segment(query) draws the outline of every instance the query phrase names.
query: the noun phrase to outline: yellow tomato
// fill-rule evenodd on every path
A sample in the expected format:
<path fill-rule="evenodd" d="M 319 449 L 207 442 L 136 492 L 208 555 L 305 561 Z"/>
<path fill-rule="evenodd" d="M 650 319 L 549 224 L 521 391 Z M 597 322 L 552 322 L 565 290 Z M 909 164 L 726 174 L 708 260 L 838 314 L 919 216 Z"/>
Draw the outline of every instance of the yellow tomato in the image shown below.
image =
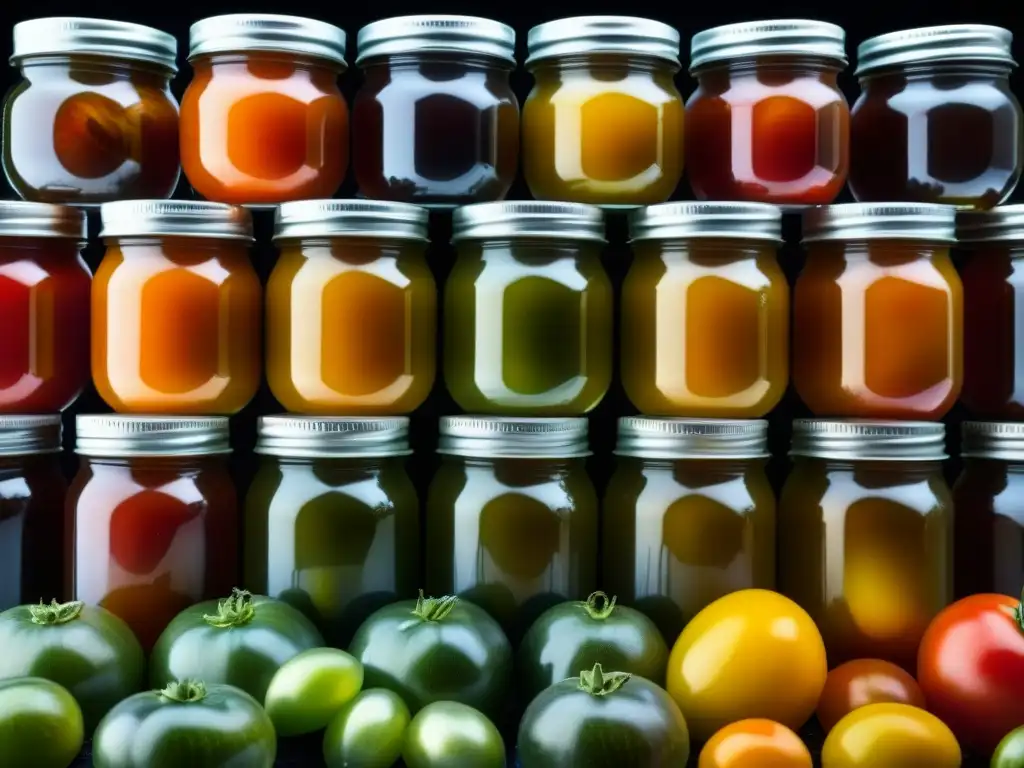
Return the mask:
<path fill-rule="evenodd" d="M 781 724 L 761 719 L 749 719 L 728 725 L 720 730 L 706 743 L 699 756 L 698 768 L 813 768 L 812 758 L 807 748 L 796 733 Z"/>
<path fill-rule="evenodd" d="M 955 768 L 959 768 L 962 758 L 959 746 L 952 732 L 937 717 L 922 709 L 899 703 L 877 703 L 858 708 L 839 721 L 826 738 L 822 754 L 822 768 Z"/>
<path fill-rule="evenodd" d="M 682 710 L 694 741 L 705 741 L 724 726 L 744 719 L 760 718 L 776 721 L 796 731 L 808 720 L 814 711 L 827 676 L 826 654 L 821 636 L 811 617 L 794 602 L 776 592 L 751 589 L 732 593 L 707 606 L 686 626 L 673 647 L 667 674 L 667 689 Z"/>

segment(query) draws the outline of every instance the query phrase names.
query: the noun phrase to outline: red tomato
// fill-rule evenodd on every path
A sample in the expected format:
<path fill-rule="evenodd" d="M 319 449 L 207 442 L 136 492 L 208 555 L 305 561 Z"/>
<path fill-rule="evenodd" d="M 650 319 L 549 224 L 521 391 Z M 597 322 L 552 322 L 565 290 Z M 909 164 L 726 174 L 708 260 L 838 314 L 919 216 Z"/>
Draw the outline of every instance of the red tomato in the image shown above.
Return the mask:
<path fill-rule="evenodd" d="M 925 705 L 924 695 L 915 679 L 900 667 L 887 661 L 874 659 L 859 659 L 842 664 L 829 672 L 819 702 L 816 713 L 819 721 L 827 734 L 842 718 L 857 708 L 876 703 L 904 703 L 923 709 Z"/>
<path fill-rule="evenodd" d="M 962 743 L 986 755 L 990 754 L 1005 735 L 1024 723 L 1024 631 L 1017 613 L 1020 602 L 1012 597 L 994 594 L 982 594 L 963 599 L 949 606 L 936 616 L 923 636 L 918 655 L 918 680 L 929 709 L 948 725 Z"/>

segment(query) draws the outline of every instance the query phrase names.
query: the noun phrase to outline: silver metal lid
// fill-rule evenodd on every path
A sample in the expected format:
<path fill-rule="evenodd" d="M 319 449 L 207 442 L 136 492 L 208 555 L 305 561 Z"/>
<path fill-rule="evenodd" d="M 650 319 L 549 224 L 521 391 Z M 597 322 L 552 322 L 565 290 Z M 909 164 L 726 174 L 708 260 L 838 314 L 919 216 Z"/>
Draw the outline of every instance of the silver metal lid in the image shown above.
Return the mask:
<path fill-rule="evenodd" d="M 945 426 L 934 422 L 801 419 L 794 421 L 790 455 L 826 459 L 868 461 L 940 461 L 947 458 L 945 447 Z"/>
<path fill-rule="evenodd" d="M 629 220 L 630 236 L 632 241 L 681 238 L 720 238 L 765 241 L 776 243 L 782 242 L 782 212 L 780 208 L 768 204 L 736 202 L 674 202 L 640 208 L 632 213 Z"/>
<path fill-rule="evenodd" d="M 584 418 L 528 418 L 473 416 L 451 416 L 441 418 L 438 453 L 474 457 L 499 458 L 572 458 L 589 456 L 588 421 Z"/>
<path fill-rule="evenodd" d="M 85 241 L 87 236 L 87 217 L 83 211 L 74 207 L 23 201 L 0 201 L 0 236 L 43 238 L 65 238 Z"/>
<path fill-rule="evenodd" d="M 452 222 L 452 242 L 475 239 L 528 238 L 547 238 L 605 242 L 605 222 L 601 209 L 595 206 L 573 203 L 533 201 L 507 201 L 503 202 L 472 204 L 454 210 Z"/>
<path fill-rule="evenodd" d="M 857 51 L 858 65 L 854 75 L 863 76 L 883 70 L 925 63 L 965 62 L 994 64 L 1011 68 L 1016 66 L 1011 49 L 1013 34 L 1008 30 L 995 26 L 976 24 L 959 24 L 911 29 L 893 32 L 871 38 L 861 43 Z"/>
<path fill-rule="evenodd" d="M 855 203 L 812 207 L 803 214 L 803 243 L 853 240 L 906 240 L 951 243 L 956 242 L 956 210 L 953 206 L 919 203 Z"/>
<path fill-rule="evenodd" d="M 357 43 L 358 50 L 356 64 L 359 65 L 371 58 L 410 53 L 419 54 L 442 53 L 466 54 L 500 59 L 514 65 L 516 35 L 514 29 L 500 22 L 477 17 L 454 15 L 414 15 L 379 20 L 364 27 L 358 32 Z"/>
<path fill-rule="evenodd" d="M 971 243 L 1018 241 L 1024 240 L 1024 204 L 1002 206 L 986 211 L 963 211 L 957 213 L 957 235 L 960 242 Z"/>
<path fill-rule="evenodd" d="M 160 200 L 127 200 L 101 204 L 100 211 L 102 226 L 100 237 L 107 238 L 163 236 L 195 237 L 251 241 L 253 237 L 253 226 L 251 214 L 243 207 L 211 202 Z"/>
<path fill-rule="evenodd" d="M 261 416 L 258 425 L 258 438 L 255 453 L 287 458 L 349 458 L 403 456 L 411 454 L 409 442 L 409 419 L 404 417 L 326 417 L 288 415 Z"/>
<path fill-rule="evenodd" d="M 79 415 L 76 419 L 76 452 L 81 455 L 95 457 L 125 457 L 214 455 L 230 453 L 229 423 L 227 417 L 197 417 L 110 415 Z"/>
<path fill-rule="evenodd" d="M 961 425 L 961 455 L 965 458 L 978 458 L 999 460 L 1011 462 L 1024 462 L 1024 423 L 964 421 Z"/>
<path fill-rule="evenodd" d="M 764 420 L 710 420 L 677 418 L 623 417 L 618 420 L 618 438 L 615 454 L 630 457 L 660 459 L 755 459 L 768 457 L 768 422 Z"/>
<path fill-rule="evenodd" d="M 0 456 L 18 456 L 35 454 L 58 453 L 62 450 L 62 424 L 60 415 L 0 415 Z"/>
<path fill-rule="evenodd" d="M 230 14 L 206 18 L 196 22 L 190 27 L 188 60 L 208 54 L 251 51 L 278 52 L 323 59 L 345 68 L 346 34 L 342 29 L 322 21 L 294 16 L 271 14 Z"/>
<path fill-rule="evenodd" d="M 52 17 L 28 20 L 16 24 L 13 29 L 13 51 L 9 63 L 16 65 L 29 58 L 59 55 L 93 55 L 149 63 L 176 73 L 177 42 L 174 36 L 151 27 L 127 22 L 75 17 Z"/>
<path fill-rule="evenodd" d="M 826 22 L 797 19 L 735 23 L 716 27 L 699 32 L 691 39 L 690 73 L 710 64 L 733 60 L 780 55 L 819 58 L 833 61 L 845 67 L 847 61 L 845 46 L 845 31 L 839 26 Z"/>
<path fill-rule="evenodd" d="M 335 237 L 367 237 L 426 241 L 428 237 L 428 209 L 404 203 L 363 200 L 305 200 L 284 203 L 276 209 L 274 239 L 320 238 Z"/>
<path fill-rule="evenodd" d="M 669 25 L 649 19 L 621 16 L 581 16 L 552 21 L 533 27 L 528 34 L 528 56 L 524 65 L 530 67 L 540 61 L 576 55 L 599 54 L 619 54 L 632 57 L 645 57 L 663 60 L 678 68 L 679 64 L 680 36 L 678 31 Z"/>

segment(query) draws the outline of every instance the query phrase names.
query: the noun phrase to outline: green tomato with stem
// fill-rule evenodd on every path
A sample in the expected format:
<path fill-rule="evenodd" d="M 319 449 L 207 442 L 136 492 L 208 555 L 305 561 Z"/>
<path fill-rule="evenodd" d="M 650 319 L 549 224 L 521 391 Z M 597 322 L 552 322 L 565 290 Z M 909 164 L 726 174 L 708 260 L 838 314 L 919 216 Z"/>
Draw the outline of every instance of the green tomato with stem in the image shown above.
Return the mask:
<path fill-rule="evenodd" d="M 402 757 L 408 768 L 506 768 L 506 756 L 504 744 L 498 729 L 484 714 L 459 702 L 441 701 L 426 705 L 414 716 L 407 729 Z"/>
<path fill-rule="evenodd" d="M 280 736 L 294 736 L 322 730 L 340 710 L 359 693 L 363 683 L 364 673 L 362 664 L 350 654 L 335 648 L 316 648 L 302 652 L 284 663 L 270 681 L 266 694 L 264 707 Z"/>
<path fill-rule="evenodd" d="M 329 768 L 391 768 L 401 756 L 407 728 L 412 717 L 407 706 L 398 695 L 388 689 L 376 688 L 363 691 L 341 709 L 328 725 L 324 738 L 323 747 L 324 760 Z"/>
<path fill-rule="evenodd" d="M 84 736 L 82 711 L 72 695 L 63 687 L 52 681 L 37 677 L 24 677 L 0 681 L 0 765 L 12 768 L 66 768 L 74 761 L 82 747 Z"/>

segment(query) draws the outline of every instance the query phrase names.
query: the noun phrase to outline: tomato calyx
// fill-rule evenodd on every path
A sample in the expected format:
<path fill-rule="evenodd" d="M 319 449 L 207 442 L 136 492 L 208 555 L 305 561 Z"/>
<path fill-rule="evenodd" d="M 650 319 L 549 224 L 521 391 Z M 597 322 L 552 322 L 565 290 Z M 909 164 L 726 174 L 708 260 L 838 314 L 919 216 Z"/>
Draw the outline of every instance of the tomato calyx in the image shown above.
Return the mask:
<path fill-rule="evenodd" d="M 64 624 L 74 620 L 80 616 L 85 604 L 81 601 L 73 601 L 65 603 L 60 603 L 54 598 L 48 606 L 41 600 L 39 604 L 28 606 L 32 622 L 36 624 L 48 626 Z"/>
<path fill-rule="evenodd" d="M 606 696 L 617 691 L 632 677 L 632 673 L 618 672 L 604 672 L 601 663 L 596 663 L 592 670 L 581 670 L 579 681 L 579 689 L 593 696 Z"/>
<path fill-rule="evenodd" d="M 1014 619 L 1018 627 L 1022 631 L 1024 631 L 1024 590 L 1022 590 L 1021 600 L 1018 603 L 1014 610 Z"/>
<path fill-rule="evenodd" d="M 599 591 L 594 591 L 582 605 L 589 618 L 599 621 L 603 621 L 611 616 L 615 608 L 617 597 L 613 595 L 610 599 L 605 592 Z"/>
<path fill-rule="evenodd" d="M 234 588 L 231 596 L 218 602 L 218 610 L 216 614 L 204 614 L 203 618 L 206 623 L 217 628 L 226 628 L 242 626 L 252 621 L 256 614 L 255 607 L 252 602 L 252 594 L 247 591 Z"/>
<path fill-rule="evenodd" d="M 445 619 L 459 602 L 459 597 L 452 595 L 436 598 L 426 598 L 422 589 L 421 589 L 415 606 L 411 612 L 415 618 L 405 622 L 399 628 L 403 630 L 422 622 L 439 622 Z"/>
<path fill-rule="evenodd" d="M 178 703 L 193 703 L 202 701 L 207 696 L 207 690 L 205 685 L 202 681 L 196 680 L 170 681 L 166 687 L 158 692 L 160 696 L 171 700 Z"/>

